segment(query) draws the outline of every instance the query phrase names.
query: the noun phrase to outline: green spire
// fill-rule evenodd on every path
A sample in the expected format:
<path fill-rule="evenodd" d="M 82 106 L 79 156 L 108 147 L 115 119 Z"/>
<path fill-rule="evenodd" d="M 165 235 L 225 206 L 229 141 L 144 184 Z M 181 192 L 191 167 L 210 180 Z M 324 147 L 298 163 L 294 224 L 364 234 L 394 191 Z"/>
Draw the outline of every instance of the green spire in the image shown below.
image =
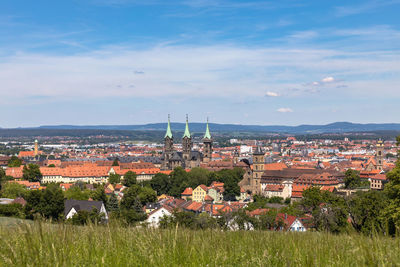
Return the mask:
<path fill-rule="evenodd" d="M 170 124 L 170 115 L 168 115 L 168 121 L 167 130 L 164 138 L 167 138 L 168 137 L 172 139 L 173 138 L 171 129 Z"/>
<path fill-rule="evenodd" d="M 204 137 L 204 139 L 211 139 L 211 135 L 209 129 L 208 119 L 207 117 L 206 131 Z"/>
<path fill-rule="evenodd" d="M 182 138 L 187 137 L 187 138 L 191 138 L 191 135 L 189 130 L 188 121 L 188 115 L 186 115 L 186 123 L 185 130 L 184 134 Z"/>

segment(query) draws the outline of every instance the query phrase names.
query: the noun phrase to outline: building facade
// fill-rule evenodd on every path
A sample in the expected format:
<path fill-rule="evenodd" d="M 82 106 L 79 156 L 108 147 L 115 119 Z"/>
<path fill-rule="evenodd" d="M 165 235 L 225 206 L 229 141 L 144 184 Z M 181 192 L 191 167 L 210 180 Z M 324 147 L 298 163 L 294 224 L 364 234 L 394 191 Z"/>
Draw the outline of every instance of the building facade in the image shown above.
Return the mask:
<path fill-rule="evenodd" d="M 186 121 L 185 130 L 182 139 L 182 151 L 176 151 L 174 147 L 174 140 L 170 124 L 170 118 L 168 117 L 167 131 L 164 137 L 164 149 L 162 159 L 162 163 L 161 170 L 172 170 L 176 167 L 180 166 L 186 169 L 190 169 L 196 167 L 200 167 L 200 164 L 210 162 L 212 159 L 212 143 L 213 141 L 209 130 L 208 119 L 207 122 L 206 131 L 203 140 L 203 152 L 192 150 L 193 146 L 192 137 L 189 128 L 188 118 L 186 116 Z"/>

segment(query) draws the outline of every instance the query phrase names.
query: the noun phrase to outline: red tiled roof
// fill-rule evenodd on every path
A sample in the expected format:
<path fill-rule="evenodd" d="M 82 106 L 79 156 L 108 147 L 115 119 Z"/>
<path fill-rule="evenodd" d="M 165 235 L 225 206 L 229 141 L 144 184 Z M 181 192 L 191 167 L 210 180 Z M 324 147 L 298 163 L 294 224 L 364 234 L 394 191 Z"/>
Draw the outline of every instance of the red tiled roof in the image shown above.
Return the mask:
<path fill-rule="evenodd" d="M 193 190 L 191 187 L 186 188 L 184 191 L 183 191 L 181 195 L 184 196 L 192 196 Z"/>

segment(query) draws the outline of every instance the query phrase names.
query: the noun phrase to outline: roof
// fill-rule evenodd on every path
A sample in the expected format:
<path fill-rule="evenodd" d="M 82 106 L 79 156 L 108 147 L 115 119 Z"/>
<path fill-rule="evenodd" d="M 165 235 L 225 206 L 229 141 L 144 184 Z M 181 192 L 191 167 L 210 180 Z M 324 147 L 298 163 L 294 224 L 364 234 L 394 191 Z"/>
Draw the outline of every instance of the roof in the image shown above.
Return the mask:
<path fill-rule="evenodd" d="M 206 195 L 204 199 L 206 201 L 213 201 L 214 200 L 211 196 L 207 195 Z"/>
<path fill-rule="evenodd" d="M 206 192 L 207 192 L 207 188 L 208 189 L 206 185 L 202 184 L 197 187 L 195 188 L 197 189 L 199 187 Z"/>
<path fill-rule="evenodd" d="M 168 138 L 167 137 L 172 139 L 173 137 L 170 125 L 170 118 L 168 115 L 168 119 L 167 130 L 164 138 Z"/>
<path fill-rule="evenodd" d="M 73 207 L 76 211 L 84 210 L 89 212 L 96 208 L 99 213 L 104 202 L 100 201 L 93 201 L 79 200 L 67 199 L 64 201 L 65 207 L 64 212 L 64 216 L 68 216 L 67 215 Z"/>
<path fill-rule="evenodd" d="M 191 138 L 191 135 L 189 129 L 188 121 L 188 117 L 186 117 L 186 122 L 184 134 L 182 138 Z"/>
<path fill-rule="evenodd" d="M 187 187 L 182 193 L 181 195 L 184 196 L 191 196 L 193 192 L 193 189 L 191 187 Z"/>
<path fill-rule="evenodd" d="M 204 139 L 211 139 L 211 135 L 209 129 L 208 119 L 207 118 L 206 131 L 204 137 Z"/>
<path fill-rule="evenodd" d="M 264 164 L 264 170 L 282 170 L 287 168 L 287 165 L 286 164 L 282 162 L 277 162 L 279 163 L 274 163 Z"/>

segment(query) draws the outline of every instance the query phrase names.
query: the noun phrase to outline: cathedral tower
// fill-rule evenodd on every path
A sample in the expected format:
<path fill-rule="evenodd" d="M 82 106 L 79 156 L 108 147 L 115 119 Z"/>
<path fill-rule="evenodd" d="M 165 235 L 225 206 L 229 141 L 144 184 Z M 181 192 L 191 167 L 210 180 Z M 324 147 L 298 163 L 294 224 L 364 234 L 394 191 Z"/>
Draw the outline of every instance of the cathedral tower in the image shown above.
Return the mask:
<path fill-rule="evenodd" d="M 170 169 L 171 167 L 170 165 L 169 167 L 170 160 L 174 151 L 173 142 L 173 137 L 170 125 L 170 115 L 168 115 L 168 121 L 166 133 L 164 139 L 164 154 L 163 169 Z"/>
<path fill-rule="evenodd" d="M 376 145 L 376 156 L 375 154 L 376 160 L 376 169 L 381 170 L 383 170 L 383 166 L 384 152 L 384 145 L 382 140 L 379 140 Z"/>
<path fill-rule="evenodd" d="M 190 168 L 190 158 L 192 146 L 192 140 L 191 135 L 189 130 L 188 121 L 188 117 L 186 114 L 186 124 L 184 134 L 182 138 L 182 159 L 185 165 L 184 167 L 186 168 Z"/>
<path fill-rule="evenodd" d="M 252 193 L 255 194 L 261 194 L 261 178 L 264 172 L 264 153 L 259 145 L 253 153 L 253 166 L 252 185 L 251 183 L 252 189 Z"/>
<path fill-rule="evenodd" d="M 203 140 L 203 162 L 205 162 L 206 163 L 211 161 L 212 159 L 212 138 L 209 130 L 208 117 L 207 120 L 206 130 Z"/>

